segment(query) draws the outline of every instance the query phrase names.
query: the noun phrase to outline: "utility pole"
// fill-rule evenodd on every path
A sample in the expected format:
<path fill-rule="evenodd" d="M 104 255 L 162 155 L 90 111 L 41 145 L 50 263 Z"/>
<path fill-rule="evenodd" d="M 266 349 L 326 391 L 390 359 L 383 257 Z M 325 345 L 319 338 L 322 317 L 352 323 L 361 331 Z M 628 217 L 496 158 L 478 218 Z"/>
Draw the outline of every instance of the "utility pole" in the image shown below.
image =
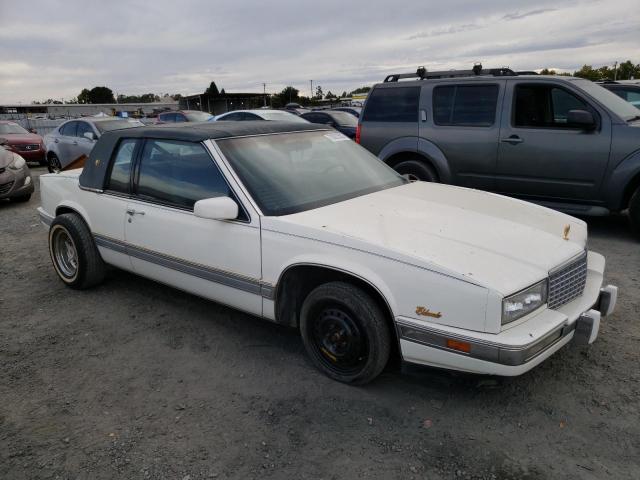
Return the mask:
<path fill-rule="evenodd" d="M 311 91 L 311 95 L 310 97 L 312 100 L 314 96 L 313 91 L 313 80 L 310 80 Z"/>
<path fill-rule="evenodd" d="M 263 93 L 264 103 L 264 107 L 268 106 L 267 105 L 266 100 L 266 83 L 263 83 Z"/>
<path fill-rule="evenodd" d="M 618 62 L 616 62 L 618 61 L 614 62 L 614 81 L 618 80 L 617 79 L 617 66 Z"/>

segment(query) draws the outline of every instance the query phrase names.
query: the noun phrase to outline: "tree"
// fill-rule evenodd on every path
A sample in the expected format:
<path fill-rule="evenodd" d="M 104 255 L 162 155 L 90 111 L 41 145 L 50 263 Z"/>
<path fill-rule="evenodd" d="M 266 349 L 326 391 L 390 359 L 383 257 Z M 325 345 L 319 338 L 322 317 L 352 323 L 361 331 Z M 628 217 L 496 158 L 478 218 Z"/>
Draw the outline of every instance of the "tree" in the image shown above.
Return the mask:
<path fill-rule="evenodd" d="M 90 94 L 89 90 L 85 88 L 81 92 L 78 96 L 77 99 L 78 99 L 78 103 L 84 104 L 91 103 L 90 100 Z"/>
<path fill-rule="evenodd" d="M 338 98 L 330 91 L 328 91 L 324 98 L 328 100 L 334 99 Z"/>
<path fill-rule="evenodd" d="M 209 86 L 205 91 L 204 93 L 212 97 L 216 97 L 220 96 L 220 93 L 214 81 L 212 81 Z"/>
<path fill-rule="evenodd" d="M 343 91 L 341 95 L 341 98 L 346 98 L 348 96 L 346 91 Z"/>
<path fill-rule="evenodd" d="M 601 73 L 599 70 L 595 70 L 591 65 L 583 65 L 580 70 L 574 71 L 574 76 L 587 79 L 593 81 L 597 81 L 601 79 L 600 77 Z"/>
<path fill-rule="evenodd" d="M 223 87 L 220 92 L 220 96 L 224 97 L 226 94 L 225 90 Z"/>
<path fill-rule="evenodd" d="M 620 63 L 617 68 L 616 75 L 616 79 L 621 80 L 637 79 L 640 78 L 640 64 L 635 65 L 629 60 Z"/>
<path fill-rule="evenodd" d="M 368 86 L 364 86 L 356 89 L 350 92 L 351 97 L 352 96 L 357 94 L 368 93 L 371 89 L 372 88 Z"/>
<path fill-rule="evenodd" d="M 317 99 L 322 99 L 323 97 L 323 91 L 321 86 L 319 85 L 317 85 L 316 92 L 314 98 Z"/>
<path fill-rule="evenodd" d="M 555 75 L 557 74 L 555 70 L 546 68 L 544 68 L 538 73 L 541 75 Z"/>
<path fill-rule="evenodd" d="M 287 86 L 279 93 L 275 95 L 276 99 L 278 100 L 278 104 L 283 106 L 287 104 L 287 103 L 296 102 L 299 100 L 299 90 L 291 86 Z"/>

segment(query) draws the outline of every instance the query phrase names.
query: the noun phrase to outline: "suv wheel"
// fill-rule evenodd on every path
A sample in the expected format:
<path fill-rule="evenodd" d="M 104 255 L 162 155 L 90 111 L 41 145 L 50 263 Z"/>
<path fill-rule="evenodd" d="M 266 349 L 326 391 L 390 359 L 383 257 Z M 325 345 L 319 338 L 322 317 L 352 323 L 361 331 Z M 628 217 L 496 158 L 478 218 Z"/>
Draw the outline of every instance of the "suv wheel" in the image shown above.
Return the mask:
<path fill-rule="evenodd" d="M 61 169 L 61 165 L 59 159 L 55 153 L 51 152 L 52 153 L 49 153 L 47 165 L 50 173 L 59 173 Z"/>
<path fill-rule="evenodd" d="M 640 186 L 635 191 L 630 200 L 628 213 L 632 229 L 636 234 L 640 236 Z"/>
<path fill-rule="evenodd" d="M 429 165 L 420 160 L 414 159 L 402 161 L 394 166 L 394 169 L 399 173 L 411 181 L 415 181 L 438 182 L 438 176 L 434 169 Z"/>

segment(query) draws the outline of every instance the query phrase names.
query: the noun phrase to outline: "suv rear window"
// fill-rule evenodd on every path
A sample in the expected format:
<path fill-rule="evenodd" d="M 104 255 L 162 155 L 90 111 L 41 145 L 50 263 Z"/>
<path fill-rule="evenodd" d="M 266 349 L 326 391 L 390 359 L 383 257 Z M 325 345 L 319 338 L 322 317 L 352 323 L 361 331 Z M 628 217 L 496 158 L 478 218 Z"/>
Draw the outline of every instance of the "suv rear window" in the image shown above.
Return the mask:
<path fill-rule="evenodd" d="M 394 88 L 377 88 L 373 90 L 366 101 L 363 121 L 368 122 L 418 122 L 418 103 L 420 92 L 420 87 L 396 87 Z"/>
<path fill-rule="evenodd" d="M 444 126 L 490 126 L 494 124 L 499 87 L 495 85 L 450 85 L 434 87 L 433 96 L 433 108 L 434 124 Z"/>

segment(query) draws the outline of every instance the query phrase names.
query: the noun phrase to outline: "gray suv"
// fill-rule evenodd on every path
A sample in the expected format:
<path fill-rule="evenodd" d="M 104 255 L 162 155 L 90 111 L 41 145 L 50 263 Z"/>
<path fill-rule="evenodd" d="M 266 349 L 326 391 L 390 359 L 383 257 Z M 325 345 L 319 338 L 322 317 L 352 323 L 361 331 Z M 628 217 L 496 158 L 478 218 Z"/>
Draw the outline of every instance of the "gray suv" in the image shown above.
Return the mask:
<path fill-rule="evenodd" d="M 416 73 L 389 75 L 382 84 L 375 85 L 369 95 L 359 122 L 356 141 L 410 179 L 447 183 L 497 192 L 521 198 L 576 215 L 603 215 L 628 209 L 633 227 L 640 232 L 640 116 L 638 110 L 611 92 L 590 81 L 573 77 L 521 75 L 508 69 L 485 69 L 478 65 L 471 71 L 427 72 L 422 66 Z"/>

